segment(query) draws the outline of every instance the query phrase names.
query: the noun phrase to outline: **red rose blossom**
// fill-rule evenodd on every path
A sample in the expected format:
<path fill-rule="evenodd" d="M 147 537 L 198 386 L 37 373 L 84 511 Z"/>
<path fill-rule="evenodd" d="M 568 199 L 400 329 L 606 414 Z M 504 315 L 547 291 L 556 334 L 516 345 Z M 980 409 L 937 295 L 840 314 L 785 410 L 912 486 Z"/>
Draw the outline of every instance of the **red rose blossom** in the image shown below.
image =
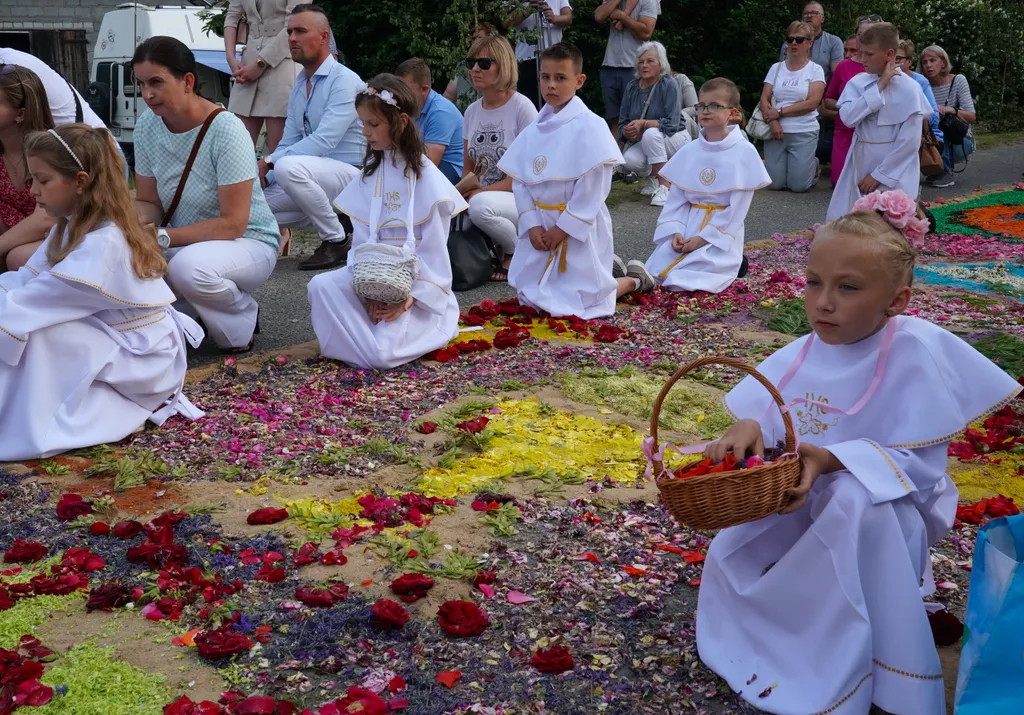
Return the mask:
<path fill-rule="evenodd" d="M 0 587 L 0 611 L 4 611 L 13 607 L 16 602 L 14 598 L 6 588 Z"/>
<path fill-rule="evenodd" d="M 417 431 L 422 434 L 431 434 L 436 431 L 438 425 L 434 422 L 424 422 L 419 424 L 416 428 Z"/>
<path fill-rule="evenodd" d="M 568 650 L 561 646 L 554 645 L 547 649 L 542 648 L 537 650 L 531 659 L 531 665 L 541 672 L 556 674 L 572 670 L 574 666 L 574 662 L 572 657 Z"/>
<path fill-rule="evenodd" d="M 166 511 L 150 522 L 151 525 L 160 528 L 170 526 L 175 526 L 185 519 L 188 516 L 186 512 L 182 511 Z"/>
<path fill-rule="evenodd" d="M 131 601 L 131 595 L 128 588 L 119 581 L 113 580 L 95 588 L 90 592 L 86 607 L 88 612 L 99 610 L 108 612 L 125 605 Z"/>
<path fill-rule="evenodd" d="M 295 592 L 295 598 L 305 604 L 310 606 L 324 608 L 330 607 L 346 599 L 349 594 L 348 586 L 342 582 L 336 581 L 325 587 L 319 587 L 308 585 L 298 587 Z"/>
<path fill-rule="evenodd" d="M 457 600 L 452 600 L 442 605 L 438 613 L 439 625 L 450 635 L 457 637 L 467 637 L 479 635 L 486 629 L 488 622 L 488 615 L 472 602 Z"/>
<path fill-rule="evenodd" d="M 316 544 L 309 542 L 305 542 L 296 552 L 294 558 L 295 565 L 298 567 L 314 563 L 318 560 L 321 555 Z"/>
<path fill-rule="evenodd" d="M 253 647 L 251 640 L 243 634 L 237 633 L 232 630 L 231 623 L 218 628 L 195 635 L 194 642 L 201 657 L 208 660 L 220 660 L 247 651 Z"/>
<path fill-rule="evenodd" d="M 36 707 L 44 705 L 50 701 L 54 694 L 53 688 L 41 683 L 37 680 L 33 679 L 22 682 L 18 684 L 14 701 L 16 705 L 26 705 Z"/>
<path fill-rule="evenodd" d="M 112 530 L 113 535 L 117 538 L 122 539 L 130 539 L 142 532 L 143 526 L 140 522 L 132 520 L 124 520 L 115 524 Z"/>
<path fill-rule="evenodd" d="M 388 599 L 381 599 L 376 602 L 371 609 L 372 621 L 375 626 L 383 630 L 391 630 L 400 628 L 409 621 L 410 617 L 405 608 L 396 602 Z"/>
<path fill-rule="evenodd" d="M 224 709 L 219 705 L 209 701 L 203 701 L 197 704 L 184 695 L 174 702 L 164 706 L 163 715 L 223 715 Z"/>
<path fill-rule="evenodd" d="M 105 567 L 105 562 L 103 558 L 91 552 L 87 548 L 75 547 L 67 550 L 63 557 L 61 565 L 72 570 L 81 571 L 88 573 L 100 570 Z"/>
<path fill-rule="evenodd" d="M 72 493 L 67 493 L 61 497 L 56 507 L 57 515 L 59 519 L 67 521 L 76 519 L 80 516 L 92 513 L 92 507 L 90 502 L 84 500 L 80 495 Z"/>
<path fill-rule="evenodd" d="M 261 508 L 249 514 L 246 521 L 250 525 L 266 525 L 278 523 L 288 518 L 288 513 L 286 509 L 272 508 Z"/>
<path fill-rule="evenodd" d="M 38 561 L 46 555 L 47 551 L 47 547 L 41 543 L 28 541 L 18 538 L 14 542 L 4 555 L 4 561 L 7 563 L 33 563 Z"/>
<path fill-rule="evenodd" d="M 473 434 L 478 433 L 485 429 L 490 420 L 485 416 L 481 415 L 475 418 L 461 422 L 455 425 L 457 429 Z"/>
<path fill-rule="evenodd" d="M 111 534 L 111 527 L 103 521 L 96 521 L 89 527 L 90 534 L 98 536 L 105 536 Z"/>
<path fill-rule="evenodd" d="M 434 579 L 418 574 L 404 574 L 390 583 L 390 588 L 403 602 L 412 603 L 426 596 L 428 591 L 435 585 Z"/>

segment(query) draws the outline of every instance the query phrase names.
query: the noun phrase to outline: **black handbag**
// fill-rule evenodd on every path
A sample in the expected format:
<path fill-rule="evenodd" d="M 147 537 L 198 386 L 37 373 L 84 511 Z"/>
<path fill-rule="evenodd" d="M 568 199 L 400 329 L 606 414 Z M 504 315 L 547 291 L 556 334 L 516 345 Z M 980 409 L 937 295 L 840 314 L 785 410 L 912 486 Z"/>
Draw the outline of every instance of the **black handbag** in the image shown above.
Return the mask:
<path fill-rule="evenodd" d="M 452 289 L 457 292 L 467 291 L 478 287 L 489 281 L 495 269 L 495 259 L 493 247 L 490 238 L 479 229 L 470 223 L 464 212 L 452 218 L 447 245 L 452 271 Z"/>
<path fill-rule="evenodd" d="M 946 113 L 940 118 L 939 127 L 943 134 L 944 139 L 944 143 L 954 146 L 962 144 L 970 131 L 970 125 L 956 114 L 952 114 Z M 956 78 L 962 75 L 955 75 L 950 87 L 951 94 L 955 88 Z M 959 109 L 959 103 L 956 99 L 954 109 Z"/>

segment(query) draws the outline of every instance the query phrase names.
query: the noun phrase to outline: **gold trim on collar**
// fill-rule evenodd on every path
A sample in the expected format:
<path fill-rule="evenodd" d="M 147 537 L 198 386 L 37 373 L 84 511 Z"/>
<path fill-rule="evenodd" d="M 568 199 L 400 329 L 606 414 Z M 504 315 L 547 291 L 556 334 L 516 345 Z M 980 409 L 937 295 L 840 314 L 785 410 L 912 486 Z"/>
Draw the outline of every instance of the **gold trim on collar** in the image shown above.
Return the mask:
<path fill-rule="evenodd" d="M 23 339 L 19 337 L 0 326 L 0 332 L 2 332 L 10 337 L 15 340 L 22 343 L 27 343 L 28 341 L 27 339 Z"/>

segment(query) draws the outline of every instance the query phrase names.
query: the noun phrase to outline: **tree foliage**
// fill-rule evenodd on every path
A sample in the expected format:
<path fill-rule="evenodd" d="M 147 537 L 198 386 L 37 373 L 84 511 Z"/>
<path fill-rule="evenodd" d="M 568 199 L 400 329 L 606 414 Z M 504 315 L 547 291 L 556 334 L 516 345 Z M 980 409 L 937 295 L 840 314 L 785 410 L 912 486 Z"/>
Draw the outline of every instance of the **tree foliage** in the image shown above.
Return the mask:
<path fill-rule="evenodd" d="M 825 0 L 827 30 L 844 38 L 853 32 L 857 16 L 878 13 L 901 28 L 901 34 L 914 40 L 918 50 L 935 43 L 947 50 L 957 71 L 966 75 L 979 108 L 979 119 L 994 129 L 1019 128 L 1024 112 L 1024 3 L 1020 0 L 889 0 L 881 5 L 875 0 Z M 434 71 L 436 88 L 442 89 L 468 51 L 470 30 L 477 19 L 499 26 L 523 0 L 377 0 L 371 4 L 343 0 L 319 0 L 331 19 L 339 48 L 344 52 L 348 64 L 364 78 L 394 68 L 400 61 L 416 55 L 425 59 Z M 804 0 L 665 0 L 653 38 L 665 44 L 673 69 L 688 74 L 697 85 L 714 76 L 728 76 L 740 86 L 746 110 L 753 108 L 769 66 L 777 59 L 788 22 L 799 17 Z M 592 108 L 601 111 L 599 72 L 607 38 L 608 26 L 595 24 L 592 13 L 601 0 L 576 0 L 573 4 L 574 21 L 565 33 L 565 39 L 578 45 L 583 52 L 589 80 L 581 94 Z M 216 29 L 217 12 L 209 20 Z"/>

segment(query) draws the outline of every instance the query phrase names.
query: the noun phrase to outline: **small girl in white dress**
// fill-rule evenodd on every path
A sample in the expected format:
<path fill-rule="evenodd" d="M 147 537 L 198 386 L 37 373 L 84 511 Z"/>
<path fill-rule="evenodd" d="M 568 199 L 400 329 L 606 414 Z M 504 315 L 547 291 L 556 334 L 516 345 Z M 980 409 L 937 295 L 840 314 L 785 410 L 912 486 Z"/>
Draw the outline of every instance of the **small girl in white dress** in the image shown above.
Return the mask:
<path fill-rule="evenodd" d="M 805 308 L 814 332 L 771 355 L 758 368 L 780 391 L 796 426 L 803 467 L 801 482 L 790 491 L 791 501 L 782 513 L 720 531 L 712 542 L 703 573 L 696 620 L 699 657 L 749 703 L 772 714 L 867 713 L 873 704 L 892 714 L 929 715 L 945 714 L 943 673 L 922 599 L 934 590 L 928 551 L 953 525 L 958 498 L 956 487 L 946 473 L 948 443 L 974 421 L 1010 402 L 1022 389 L 1013 379 L 959 338 L 927 321 L 901 315 L 910 301 L 915 252 L 910 243 L 927 231 L 914 216 L 915 201 L 900 191 L 866 197 L 868 205 L 822 227 L 815 236 L 806 270 Z M 782 420 L 766 390 L 748 377 L 727 395 L 726 406 L 739 421 L 705 452 L 712 459 L 758 453 L 783 435 Z"/>
<path fill-rule="evenodd" d="M 418 274 L 406 301 L 391 305 L 375 301 L 363 301 L 353 289 L 351 266 L 315 276 L 308 287 L 312 321 L 323 355 L 363 369 L 385 369 L 399 366 L 445 346 L 458 332 L 459 307 L 452 289 L 452 275 L 447 243 L 451 217 L 468 208 L 464 199 L 437 167 L 425 157 L 423 140 L 414 120 L 419 110 L 417 98 L 403 81 L 387 73 L 371 79 L 365 91 L 357 96 L 356 107 L 367 142 L 367 154 L 360 180 L 351 182 L 335 201 L 335 207 L 353 219 L 354 233 L 351 257 L 358 247 L 372 241 L 403 247 L 418 258 Z"/>
<path fill-rule="evenodd" d="M 143 228 L 126 183 L 119 153 L 106 129 L 74 124 L 27 136 L 25 148 L 36 202 L 57 222 L 48 237 L 21 270 L 0 275 L 0 462 L 44 457 L 65 451 L 124 439 L 148 419 L 158 425 L 177 412 L 194 419 L 203 416 L 181 393 L 186 371 L 185 334 L 195 347 L 204 335 L 195 322 L 170 307 L 176 298 L 163 279 L 167 267 L 153 232 Z"/>

